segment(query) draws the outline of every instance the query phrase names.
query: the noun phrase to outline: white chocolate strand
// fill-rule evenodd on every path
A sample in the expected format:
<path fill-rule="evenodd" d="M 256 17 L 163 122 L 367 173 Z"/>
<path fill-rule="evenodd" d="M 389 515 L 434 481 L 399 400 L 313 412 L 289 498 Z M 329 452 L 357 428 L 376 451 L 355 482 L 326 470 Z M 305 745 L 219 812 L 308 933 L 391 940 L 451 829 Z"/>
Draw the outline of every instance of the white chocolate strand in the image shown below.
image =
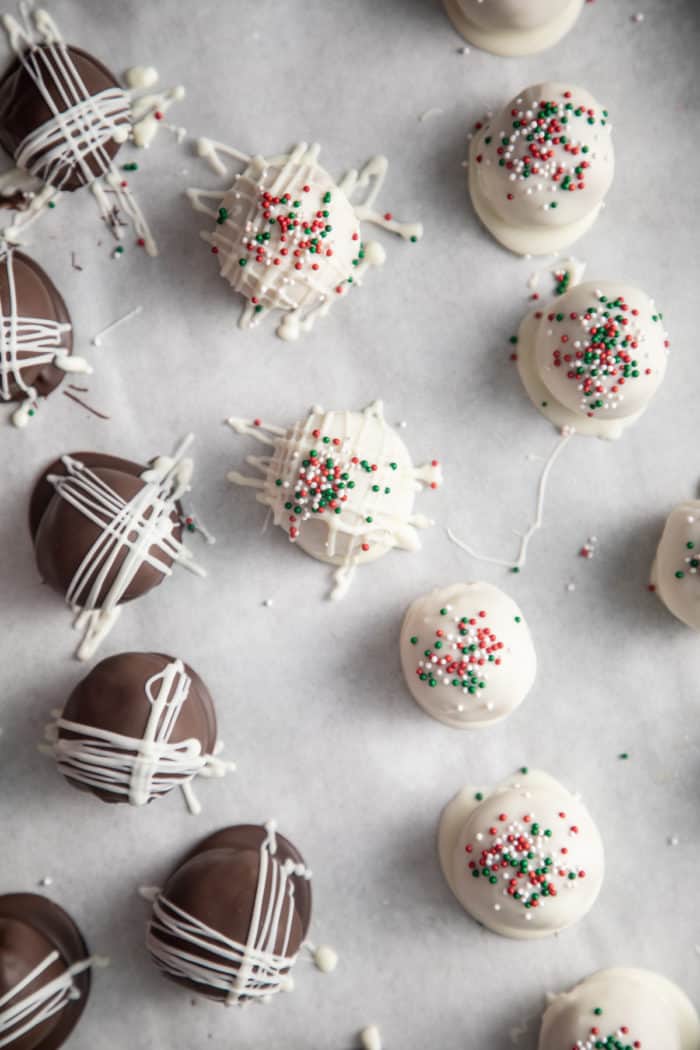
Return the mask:
<path fill-rule="evenodd" d="M 143 307 L 139 305 L 124 315 L 120 317 L 106 326 L 93 336 L 91 341 L 93 346 L 97 347 L 101 345 L 104 337 L 106 335 L 118 327 L 132 319 L 142 312 Z"/>
<path fill-rule="evenodd" d="M 147 936 L 147 946 L 157 964 L 164 973 L 202 986 L 202 995 L 213 989 L 226 993 L 225 1003 L 230 1005 L 244 999 L 263 1001 L 283 988 L 287 971 L 294 965 L 297 955 L 287 955 L 295 912 L 295 894 L 294 877 L 310 880 L 312 874 L 304 865 L 288 860 L 281 863 L 276 857 L 277 847 L 274 821 L 265 825 L 266 834 L 260 846 L 258 878 L 247 940 L 244 944 L 231 939 L 198 920 L 160 894 L 154 902 L 153 913 Z"/>
<path fill-rule="evenodd" d="M 509 568 L 520 569 L 525 566 L 529 544 L 535 533 L 544 525 L 544 510 L 548 478 L 555 461 L 576 432 L 573 428 L 564 427 L 554 448 L 545 462 L 538 486 L 537 501 L 535 518 L 524 534 L 521 535 L 519 552 L 516 560 L 512 561 L 480 554 L 462 540 L 458 538 L 451 529 L 447 528 L 447 534 L 451 541 L 475 559 L 487 563 Z"/>

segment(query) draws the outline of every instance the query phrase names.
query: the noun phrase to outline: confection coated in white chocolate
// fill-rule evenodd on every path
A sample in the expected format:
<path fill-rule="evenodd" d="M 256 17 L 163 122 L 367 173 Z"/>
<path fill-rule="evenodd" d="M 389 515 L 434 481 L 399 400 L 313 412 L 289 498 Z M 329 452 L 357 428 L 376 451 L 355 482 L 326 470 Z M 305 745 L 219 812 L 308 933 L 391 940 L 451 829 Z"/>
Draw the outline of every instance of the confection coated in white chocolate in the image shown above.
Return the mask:
<path fill-rule="evenodd" d="M 457 31 L 472 44 L 497 55 L 510 56 L 533 54 L 553 46 L 573 27 L 583 6 L 584 0 L 445 0 L 445 8 Z"/>
<path fill-rule="evenodd" d="M 463 907 L 476 920 L 496 933 L 517 939 L 545 937 L 579 922 L 594 904 L 601 887 L 604 869 L 603 846 L 597 827 L 581 801 L 547 773 L 524 770 L 489 791 L 466 787 L 447 804 L 440 819 L 438 846 L 440 862 L 448 884 Z"/>
<path fill-rule="evenodd" d="M 672 614 L 691 628 L 700 631 L 700 500 L 688 500 L 674 508 L 668 518 L 659 543 L 652 572 L 652 582 L 658 595 Z"/>
<path fill-rule="evenodd" d="M 379 214 L 372 208 L 386 175 L 388 163 L 385 157 L 373 157 L 361 172 L 350 171 L 338 184 L 318 162 L 320 146 L 300 143 L 288 154 L 267 158 L 249 155 L 203 138 L 199 143 L 199 152 L 222 175 L 227 171 L 219 156 L 228 155 L 247 165 L 242 173 L 235 175 L 233 184 L 227 192 L 192 189 L 187 192 L 194 208 L 216 220 L 215 230 L 201 232 L 219 261 L 221 274 L 246 301 L 240 320 L 241 327 L 252 327 L 270 310 L 283 311 L 277 335 L 292 341 L 329 310 L 332 302 L 358 284 L 369 267 L 383 264 L 385 251 L 377 242 L 362 242 L 360 220 L 372 222 L 415 242 L 422 234 L 422 225 L 398 223 L 390 213 Z M 351 203 L 355 190 L 365 187 L 368 191 L 361 205 Z"/>
<path fill-rule="evenodd" d="M 559 297 L 529 313 L 521 323 L 518 335 L 518 369 L 527 392 L 536 407 L 559 428 L 568 427 L 582 434 L 611 439 L 619 437 L 625 428 L 641 416 L 662 382 L 666 370 L 669 343 L 661 312 L 645 293 L 623 281 L 602 281 L 576 284 Z"/>
<path fill-rule="evenodd" d="M 477 123 L 469 149 L 469 188 L 474 209 L 490 233 L 505 247 L 519 255 L 540 255 L 558 252 L 582 236 L 596 220 L 613 179 L 614 160 L 609 113 L 584 89 L 573 85 L 547 82 L 529 87 L 517 95 L 498 113 Z"/>
<path fill-rule="evenodd" d="M 477 728 L 486 726 L 505 718 L 522 702 L 532 686 L 536 671 L 536 656 L 529 629 L 517 604 L 497 587 L 482 581 L 437 588 L 415 600 L 407 610 L 400 634 L 400 651 L 402 667 L 408 688 L 416 701 L 429 715 L 454 728 Z"/>
<path fill-rule="evenodd" d="M 683 991 L 668 979 L 650 971 L 627 968 L 616 968 L 596 972 L 569 991 L 553 998 L 543 1017 L 537 1050 L 630 1050 L 634 1047 L 643 1050 L 700 1050 L 700 1025 L 697 1012 Z"/>
<path fill-rule="evenodd" d="M 396 431 L 386 423 L 381 402 L 374 402 L 363 411 L 324 411 L 316 405 L 305 418 L 287 430 L 264 422 L 231 417 L 227 422 L 236 432 L 252 436 L 271 449 L 265 457 L 248 456 L 247 462 L 259 471 L 260 477 L 248 477 L 234 470 L 227 476 L 233 483 L 258 488 L 257 499 L 272 510 L 273 521 L 287 532 L 290 540 L 312 557 L 337 567 L 332 598 L 344 596 L 356 566 L 374 561 L 392 549 L 417 550 L 420 546 L 417 530 L 433 523 L 428 519 L 412 512 L 416 494 L 423 486 L 437 488 L 443 476 L 437 459 L 421 467 L 414 467 L 408 450 Z"/>

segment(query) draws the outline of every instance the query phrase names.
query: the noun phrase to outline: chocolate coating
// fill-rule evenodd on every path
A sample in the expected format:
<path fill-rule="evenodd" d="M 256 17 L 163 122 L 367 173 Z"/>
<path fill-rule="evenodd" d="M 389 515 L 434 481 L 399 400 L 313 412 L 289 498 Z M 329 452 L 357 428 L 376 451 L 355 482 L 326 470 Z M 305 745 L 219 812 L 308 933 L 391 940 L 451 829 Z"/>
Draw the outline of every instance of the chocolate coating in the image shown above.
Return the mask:
<path fill-rule="evenodd" d="M 16 58 L 0 82 L 0 142 L 13 157 L 26 137 L 49 120 L 52 113 L 33 80 L 18 58 Z M 66 49 L 89 93 L 93 96 L 106 89 L 119 86 L 117 79 L 104 65 L 88 53 L 69 45 Z M 43 63 L 45 86 L 60 113 L 69 108 L 47 67 L 55 71 L 60 85 L 64 79 L 57 67 L 53 45 L 42 44 L 33 48 L 32 52 Z M 53 171 L 50 181 L 44 177 L 49 173 L 39 168 L 36 172 L 38 176 L 63 190 L 74 191 L 91 181 L 75 163 L 67 163 Z M 88 148 L 83 155 L 83 159 L 95 178 L 104 173 L 105 168 L 101 158 Z M 121 144 L 109 138 L 100 149 L 112 159 L 117 153 Z M 117 123 L 129 123 L 126 116 Z"/>
<path fill-rule="evenodd" d="M 260 847 L 266 836 L 265 828 L 257 825 L 239 825 L 223 829 L 206 838 L 188 854 L 166 882 L 163 893 L 168 900 L 191 916 L 238 943 L 246 944 L 250 928 L 260 867 Z M 311 917 L 311 887 L 308 879 L 293 874 L 291 881 L 294 886 L 294 911 L 291 924 L 291 932 L 285 955 L 291 961 L 306 937 Z M 167 974 L 171 980 L 190 990 L 220 1001 L 226 1000 L 226 991 Z M 290 858 L 296 865 L 305 863 L 296 847 L 281 834 L 276 833 L 277 851 L 274 857 L 282 863 Z M 194 949 L 173 935 L 160 934 L 161 940 L 191 953 Z M 262 906 L 264 912 L 270 900 L 272 887 L 269 871 Z M 274 948 L 274 952 L 282 952 L 284 931 L 280 929 Z M 201 958 L 216 961 L 214 957 L 201 948 L 198 953 Z"/>
<path fill-rule="evenodd" d="M 62 714 L 64 719 L 138 739 L 142 738 L 150 713 L 150 706 L 145 686 L 151 677 L 160 673 L 174 658 L 163 654 L 127 652 L 107 658 L 98 663 L 71 693 Z M 213 700 L 201 677 L 186 663 L 185 670 L 191 679 L 189 694 L 179 713 L 169 737 L 173 744 L 192 738 L 200 742 L 203 753 L 213 753 L 216 744 L 217 726 Z M 107 803 L 128 803 L 128 797 L 106 789 L 91 787 L 67 776 L 67 781 L 80 790 L 93 793 Z M 80 739 L 80 734 L 60 728 L 59 739 Z"/>
<path fill-rule="evenodd" d="M 0 256 L 0 308 L 4 318 L 9 318 L 14 313 L 16 317 L 54 321 L 63 324 L 70 324 L 71 320 L 65 302 L 49 277 L 37 263 L 24 253 L 14 250 Z M 21 368 L 22 381 L 28 386 L 34 387 L 41 398 L 51 393 L 63 380 L 65 372 L 51 363 Z M 10 400 L 23 401 L 27 395 L 10 376 L 9 388 Z M 70 354 L 73 348 L 73 328 L 61 334 L 60 345 Z M 10 257 L 14 282 L 14 305 L 11 300 L 9 265 Z M 18 360 L 32 356 L 30 352 L 19 349 Z"/>
<path fill-rule="evenodd" d="M 58 494 L 47 479 L 49 475 L 66 475 L 65 465 L 58 459 L 44 471 L 33 489 L 30 505 L 30 528 L 34 540 L 37 563 L 42 579 L 64 596 L 80 564 L 102 532 L 100 528 Z M 79 452 L 69 454 L 88 467 L 126 501 L 130 499 L 145 485 L 140 476 L 147 467 L 104 454 Z M 142 562 L 124 593 L 120 604 L 141 596 L 163 581 L 164 575 L 147 562 Z M 128 552 L 125 547 L 118 554 L 100 589 L 96 609 L 104 601 Z M 179 541 L 183 532 L 177 511 L 170 514 L 174 525 L 171 534 Z M 152 547 L 151 551 L 166 565 L 172 566 L 172 559 L 163 551 Z M 89 590 L 89 582 L 77 597 L 79 605 Z"/>
<path fill-rule="evenodd" d="M 68 967 L 86 958 L 89 953 L 80 931 L 68 914 L 56 904 L 37 894 L 19 893 L 0 896 L 0 1000 L 54 951 L 59 952 L 59 958 L 23 989 L 18 998 L 23 998 L 37 991 L 64 973 Z M 90 969 L 74 975 L 74 983 L 79 992 L 79 998 L 69 1000 L 62 1009 L 9 1044 L 8 1050 L 58 1050 L 69 1036 L 84 1010 L 90 989 Z"/>

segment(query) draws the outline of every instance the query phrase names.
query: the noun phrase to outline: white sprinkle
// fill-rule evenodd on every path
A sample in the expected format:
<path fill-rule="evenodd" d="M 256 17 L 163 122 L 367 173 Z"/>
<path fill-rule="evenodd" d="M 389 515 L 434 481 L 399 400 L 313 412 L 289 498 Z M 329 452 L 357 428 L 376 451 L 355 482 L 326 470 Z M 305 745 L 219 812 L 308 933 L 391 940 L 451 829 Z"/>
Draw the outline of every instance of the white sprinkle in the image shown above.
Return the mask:
<path fill-rule="evenodd" d="M 420 122 L 424 122 L 434 116 L 437 116 L 443 114 L 444 110 L 438 107 L 432 107 L 422 113 L 418 118 Z"/>
<path fill-rule="evenodd" d="M 566 589 L 569 593 L 575 591 L 576 587 L 575 583 L 571 581 L 566 584 Z"/>
<path fill-rule="evenodd" d="M 643 22 L 645 17 L 643 13 L 639 12 L 631 16 L 631 21 L 636 22 L 634 23 L 639 23 Z"/>
<path fill-rule="evenodd" d="M 39 880 L 38 885 L 44 887 L 48 887 L 52 885 L 54 880 L 51 876 L 47 875 Z"/>
<path fill-rule="evenodd" d="M 668 845 L 674 847 L 679 845 L 679 839 L 676 835 L 668 837 L 667 841 Z"/>
<path fill-rule="evenodd" d="M 272 598 L 268 598 L 262 601 L 262 603 L 264 607 L 269 607 L 273 606 L 274 602 Z"/>
<path fill-rule="evenodd" d="M 462 55 L 466 55 L 470 53 L 470 48 L 466 46 L 461 46 L 463 47 L 458 48 L 458 53 Z"/>

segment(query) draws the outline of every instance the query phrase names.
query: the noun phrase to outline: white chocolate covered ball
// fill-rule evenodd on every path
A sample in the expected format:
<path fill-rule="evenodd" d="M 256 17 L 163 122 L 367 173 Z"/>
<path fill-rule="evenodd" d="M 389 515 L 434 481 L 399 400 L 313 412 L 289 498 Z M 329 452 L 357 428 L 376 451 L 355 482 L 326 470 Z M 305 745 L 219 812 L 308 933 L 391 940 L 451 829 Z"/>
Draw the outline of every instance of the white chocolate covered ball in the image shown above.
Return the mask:
<path fill-rule="evenodd" d="M 467 40 L 484 49 L 500 55 L 523 55 L 537 52 L 553 45 L 574 25 L 583 5 L 583 0 L 445 0 L 446 9 L 456 28 Z"/>
<path fill-rule="evenodd" d="M 408 688 L 418 704 L 432 717 L 455 728 L 478 728 L 506 718 L 522 701 L 532 686 L 536 671 L 536 656 L 529 629 L 519 608 L 511 598 L 491 584 L 479 582 L 439 588 L 415 600 L 408 608 L 402 626 L 400 640 L 401 663 Z"/>
<path fill-rule="evenodd" d="M 243 173 L 237 176 L 231 189 L 222 196 L 216 230 L 210 240 L 217 254 L 221 272 L 235 290 L 246 298 L 252 310 L 272 309 L 293 310 L 318 306 L 342 289 L 364 252 L 360 238 L 360 226 L 354 207 L 327 171 L 305 153 L 293 153 L 268 159 L 255 156 Z"/>
<path fill-rule="evenodd" d="M 652 577 L 656 592 L 672 614 L 688 626 L 700 632 L 700 500 L 688 500 L 673 509 L 667 520 L 657 551 Z"/>
<path fill-rule="evenodd" d="M 538 1050 L 642 1050 L 700 1050 L 700 1027 L 697 1012 L 683 991 L 669 980 L 651 971 L 621 968 L 596 972 L 568 992 L 555 997 L 543 1015 Z"/>
<path fill-rule="evenodd" d="M 473 918 L 496 933 L 513 938 L 536 938 L 553 934 L 580 921 L 596 901 L 602 882 L 604 869 L 603 845 L 597 827 L 582 802 L 549 775 L 538 771 L 523 771 L 488 792 L 466 787 L 444 808 L 439 827 L 439 854 L 443 873 L 457 899 Z"/>
<path fill-rule="evenodd" d="M 653 301 L 642 291 L 622 281 L 600 281 L 575 285 L 548 305 L 531 312 L 522 323 L 518 338 L 518 367 L 525 386 L 534 404 L 558 426 L 569 426 L 582 433 L 605 437 L 616 437 L 644 412 L 662 382 L 666 369 L 669 345 L 661 314 Z"/>
<path fill-rule="evenodd" d="M 539 255 L 558 251 L 578 239 L 595 221 L 613 179 L 614 158 L 608 112 L 584 89 L 564 83 L 542 83 L 525 89 L 492 118 L 478 124 L 470 146 L 469 167 L 469 185 L 473 205 L 482 222 L 498 241 L 515 253 Z"/>
<path fill-rule="evenodd" d="M 355 566 L 376 560 L 392 549 L 417 550 L 420 546 L 417 529 L 433 524 L 430 520 L 413 512 L 416 494 L 424 485 L 436 489 L 443 478 L 438 460 L 416 468 L 401 437 L 385 420 L 381 402 L 374 402 L 363 411 L 324 411 L 318 407 L 288 430 L 257 421 L 229 418 L 229 423 L 236 431 L 254 435 L 270 447 L 270 456 L 248 460 L 261 471 L 261 478 L 251 478 L 234 471 L 227 476 L 235 483 L 259 488 L 258 500 L 271 509 L 274 523 L 286 531 L 290 540 L 312 557 L 338 567 L 333 597 L 342 597 Z"/>

